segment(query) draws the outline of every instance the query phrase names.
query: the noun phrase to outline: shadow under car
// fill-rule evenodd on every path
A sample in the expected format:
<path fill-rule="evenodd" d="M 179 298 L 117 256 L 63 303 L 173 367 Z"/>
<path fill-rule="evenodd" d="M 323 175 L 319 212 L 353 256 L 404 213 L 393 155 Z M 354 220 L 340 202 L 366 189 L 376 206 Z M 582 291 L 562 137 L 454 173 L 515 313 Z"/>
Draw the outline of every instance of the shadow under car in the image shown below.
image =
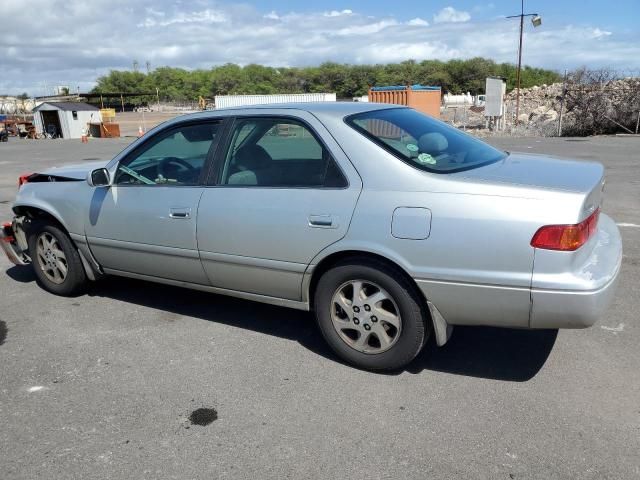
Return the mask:
<path fill-rule="evenodd" d="M 312 313 L 188 289 L 181 289 L 180 295 L 176 296 L 176 287 L 122 277 L 108 277 L 90 285 L 87 295 L 104 297 L 172 313 L 177 316 L 188 316 L 245 329 L 294 341 L 317 354 L 338 363 L 342 363 L 327 345 L 317 327 Z M 519 382 L 524 382 L 534 377 L 542 368 L 551 352 L 558 334 L 558 330 L 524 330 L 488 327 L 475 327 L 457 326 L 447 345 L 436 348 L 432 337 L 424 349 L 405 370 L 413 374 L 428 370 L 473 377 Z M 13 280 L 23 283 L 35 282 L 35 276 L 31 267 L 11 267 L 6 273 Z"/>

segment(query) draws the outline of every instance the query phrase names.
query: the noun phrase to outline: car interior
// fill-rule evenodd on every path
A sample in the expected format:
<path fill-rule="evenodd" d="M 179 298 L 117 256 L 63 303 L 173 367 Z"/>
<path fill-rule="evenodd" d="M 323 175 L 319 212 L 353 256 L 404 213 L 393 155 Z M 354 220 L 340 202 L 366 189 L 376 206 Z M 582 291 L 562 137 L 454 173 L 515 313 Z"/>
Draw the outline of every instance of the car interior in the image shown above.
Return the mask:
<path fill-rule="evenodd" d="M 115 184 L 135 184 L 160 185 L 164 184 L 181 185 L 197 185 L 212 143 L 218 131 L 219 123 L 205 123 L 184 126 L 170 132 L 165 136 L 147 146 L 139 153 L 134 155 L 129 159 L 125 159 L 118 167 Z"/>
<path fill-rule="evenodd" d="M 295 122 L 278 119 L 263 118 L 239 120 L 226 156 L 222 184 L 233 186 L 298 187 L 346 187 L 346 180 L 327 150 L 304 126 Z M 197 185 L 210 148 L 218 128 L 218 124 L 200 124 L 182 127 L 170 133 L 119 164 L 115 184 L 152 185 Z"/>
<path fill-rule="evenodd" d="M 332 159 L 329 153 L 305 127 L 294 122 L 286 122 L 276 119 L 253 119 L 244 121 L 236 128 L 230 148 L 228 152 L 223 177 L 223 183 L 229 185 L 245 185 L 279 187 L 299 187 L 340 186 L 345 183 L 344 178 Z"/>

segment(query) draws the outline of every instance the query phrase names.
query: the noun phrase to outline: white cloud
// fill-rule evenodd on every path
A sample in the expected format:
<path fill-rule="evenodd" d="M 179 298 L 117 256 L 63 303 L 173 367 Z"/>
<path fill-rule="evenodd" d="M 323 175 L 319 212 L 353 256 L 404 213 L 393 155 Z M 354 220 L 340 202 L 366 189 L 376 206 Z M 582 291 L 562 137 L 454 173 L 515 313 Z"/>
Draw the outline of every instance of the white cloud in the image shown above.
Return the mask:
<path fill-rule="evenodd" d="M 199 23 L 224 23 L 229 19 L 221 12 L 208 9 L 189 13 L 180 12 L 170 18 L 166 18 L 164 12 L 150 12 L 153 16 L 163 18 L 159 20 L 154 18 L 148 17 L 141 23 L 137 24 L 138 27 L 150 27 L 159 26 L 164 27 L 176 24 Z"/>
<path fill-rule="evenodd" d="M 592 38 L 597 38 L 606 37 L 612 35 L 612 32 L 608 31 L 601 30 L 600 28 L 594 28 L 592 32 Z"/>
<path fill-rule="evenodd" d="M 325 12 L 323 16 L 330 17 L 336 17 L 348 15 L 352 15 L 353 11 L 349 9 L 345 9 L 341 11 L 333 10 L 329 12 Z"/>
<path fill-rule="evenodd" d="M 343 28 L 339 29 L 336 33 L 339 35 L 349 36 L 350 35 L 371 35 L 380 32 L 388 27 L 398 25 L 398 22 L 394 20 L 385 20 L 377 22 L 360 25 L 356 25 Z"/>
<path fill-rule="evenodd" d="M 471 17 L 469 13 L 465 11 L 460 11 L 450 6 L 441 9 L 437 14 L 434 15 L 434 23 L 448 23 L 465 22 L 469 21 Z"/>
<path fill-rule="evenodd" d="M 112 69 L 130 69 L 135 58 L 143 67 L 148 60 L 153 68 L 164 66 L 206 69 L 229 62 L 241 64 L 256 63 L 274 66 L 295 66 L 316 65 L 325 61 L 352 63 L 380 63 L 392 61 L 484 57 L 492 58 L 499 62 L 516 62 L 518 24 L 500 19 L 487 20 L 480 24 L 476 21 L 434 23 L 425 29 L 421 18 L 362 14 L 351 10 L 332 12 L 265 12 L 245 4 L 222 0 L 214 4 L 202 1 L 180 2 L 173 0 L 88 2 L 84 0 L 29 0 L 38 13 L 38 22 L 34 22 L 32 11 L 19 7 L 17 2 L 7 2 L 2 13 L 12 21 L 4 23 L 0 35 L 3 53 L 0 57 L 0 94 L 22 93 L 42 94 L 44 84 L 78 86 L 84 91 L 93 87 L 96 78 Z M 544 23 L 540 29 L 528 28 L 525 33 L 523 62 L 528 65 L 564 70 L 580 66 L 637 69 L 640 56 L 640 30 L 629 32 L 610 32 L 596 25 L 569 25 L 557 28 Z"/>
<path fill-rule="evenodd" d="M 411 26 L 428 26 L 429 22 L 421 18 L 417 17 L 408 21 L 407 24 Z"/>

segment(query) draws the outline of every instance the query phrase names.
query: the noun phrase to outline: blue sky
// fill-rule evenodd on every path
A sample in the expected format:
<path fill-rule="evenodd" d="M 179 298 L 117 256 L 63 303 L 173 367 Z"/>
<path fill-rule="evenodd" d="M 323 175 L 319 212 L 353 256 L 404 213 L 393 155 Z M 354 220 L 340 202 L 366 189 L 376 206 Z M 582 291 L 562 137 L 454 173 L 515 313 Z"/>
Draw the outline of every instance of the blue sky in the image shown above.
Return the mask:
<path fill-rule="evenodd" d="M 40 95 L 56 84 L 87 90 L 93 86 L 96 78 L 112 69 L 131 69 L 134 59 L 141 65 L 205 68 L 230 62 L 239 64 L 256 63 L 274 66 L 306 66 L 328 61 L 359 64 L 397 62 L 405 60 L 468 58 L 481 55 L 502 62 L 515 62 L 519 21 L 503 17 L 519 13 L 520 0 L 367 0 L 325 0 L 321 2 L 233 0 L 30 0 L 27 10 L 17 0 L 4 4 L 0 40 L 3 50 L 0 60 L 0 94 L 27 92 Z M 535 30 L 527 21 L 522 61 L 529 65 L 562 70 L 585 66 L 590 68 L 609 67 L 638 74 L 640 67 L 640 0 L 595 1 L 591 0 L 529 0 L 525 2 L 525 11 L 539 13 L 543 18 L 543 25 Z"/>
<path fill-rule="evenodd" d="M 597 24 L 602 28 L 613 30 L 625 30 L 640 29 L 640 0 L 614 0 L 609 2 L 589 0 L 525 0 L 525 13 L 529 12 L 542 14 L 546 23 L 557 26 L 569 23 Z M 475 20 L 487 21 L 501 15 L 512 15 L 520 13 L 520 0 L 510 0 L 479 1 L 473 0 L 449 1 L 419 0 L 390 1 L 386 0 L 359 0 L 348 2 L 340 0 L 327 0 L 322 2 L 322 8 L 328 10 L 341 10 L 347 8 L 354 10 L 366 11 L 373 15 L 385 15 L 391 13 L 396 4 L 405 12 L 401 17 L 413 18 L 417 16 L 428 18 L 444 7 L 452 6 L 458 10 L 470 12 Z M 308 3 L 291 0 L 277 0 L 266 2 L 251 2 L 264 12 L 275 11 L 317 11 L 317 5 L 314 1 Z"/>

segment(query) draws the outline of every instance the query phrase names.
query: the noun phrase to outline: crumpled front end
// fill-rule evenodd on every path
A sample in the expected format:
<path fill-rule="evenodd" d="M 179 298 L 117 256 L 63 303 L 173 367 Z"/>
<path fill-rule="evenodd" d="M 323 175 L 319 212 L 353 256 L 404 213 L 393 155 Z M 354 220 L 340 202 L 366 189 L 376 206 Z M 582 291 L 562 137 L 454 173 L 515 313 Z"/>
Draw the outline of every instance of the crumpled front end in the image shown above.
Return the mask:
<path fill-rule="evenodd" d="M 29 264 L 31 260 L 28 254 L 28 245 L 26 237 L 24 224 L 25 218 L 20 216 L 14 218 L 13 222 L 4 223 L 0 229 L 0 244 L 8 259 L 13 263 L 17 265 L 24 265 Z"/>

